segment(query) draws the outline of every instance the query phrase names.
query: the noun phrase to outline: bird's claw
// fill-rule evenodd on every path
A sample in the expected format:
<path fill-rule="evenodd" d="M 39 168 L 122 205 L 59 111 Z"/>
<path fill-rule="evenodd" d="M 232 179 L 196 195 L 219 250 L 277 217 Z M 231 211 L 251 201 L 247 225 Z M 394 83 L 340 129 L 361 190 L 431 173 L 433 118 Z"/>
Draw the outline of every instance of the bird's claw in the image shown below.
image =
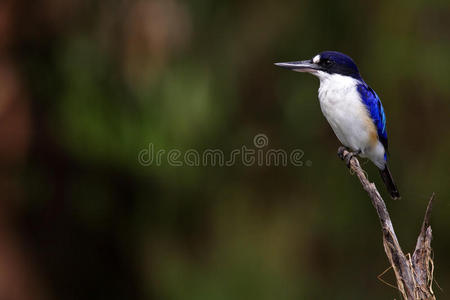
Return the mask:
<path fill-rule="evenodd" d="M 347 151 L 347 148 L 343 146 L 339 147 L 337 154 L 339 158 L 343 160 L 344 158 L 344 152 Z"/>
<path fill-rule="evenodd" d="M 340 146 L 338 150 L 338 157 L 344 161 L 349 168 L 350 168 L 350 163 L 352 158 L 355 156 L 359 155 L 361 152 L 360 150 L 352 152 L 353 151 L 349 151 L 349 149 L 343 146 Z"/>
<path fill-rule="evenodd" d="M 345 154 L 344 160 L 347 166 L 350 167 L 350 163 L 352 158 L 360 154 L 362 152 L 358 150 L 358 151 L 351 152 L 350 150 L 346 155 Z"/>

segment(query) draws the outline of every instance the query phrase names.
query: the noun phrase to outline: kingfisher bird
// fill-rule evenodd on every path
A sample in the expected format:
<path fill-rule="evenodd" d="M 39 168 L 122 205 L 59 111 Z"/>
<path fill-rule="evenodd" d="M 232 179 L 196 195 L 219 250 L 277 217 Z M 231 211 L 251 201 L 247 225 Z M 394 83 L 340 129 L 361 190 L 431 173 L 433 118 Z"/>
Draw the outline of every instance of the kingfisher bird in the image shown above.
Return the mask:
<path fill-rule="evenodd" d="M 318 95 L 320 106 L 323 114 L 337 137 L 342 144 L 353 151 L 351 155 L 357 155 L 371 160 L 379 170 L 390 196 L 394 199 L 401 198 L 388 166 L 387 158 L 388 148 L 388 142 L 385 113 L 380 99 L 374 90 L 363 80 L 355 63 L 350 57 L 342 53 L 334 51 L 325 51 L 316 55 L 310 60 L 276 63 L 275 65 L 295 71 L 309 73 L 319 78 L 320 84 Z"/>

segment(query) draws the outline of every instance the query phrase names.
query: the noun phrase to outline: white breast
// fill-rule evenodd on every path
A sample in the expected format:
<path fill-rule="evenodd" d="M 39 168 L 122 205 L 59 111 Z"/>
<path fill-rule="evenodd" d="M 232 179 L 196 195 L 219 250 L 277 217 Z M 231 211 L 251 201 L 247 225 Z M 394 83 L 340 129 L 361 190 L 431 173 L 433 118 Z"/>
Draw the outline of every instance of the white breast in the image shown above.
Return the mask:
<path fill-rule="evenodd" d="M 341 143 L 354 151 L 360 150 L 363 157 L 368 157 L 379 167 L 384 166 L 384 148 L 378 140 L 376 128 L 364 104 L 361 100 L 357 88 L 357 80 L 350 77 L 337 74 L 329 74 L 321 71 L 321 74 L 317 74 L 320 80 L 319 96 L 320 106 L 323 113 Z"/>

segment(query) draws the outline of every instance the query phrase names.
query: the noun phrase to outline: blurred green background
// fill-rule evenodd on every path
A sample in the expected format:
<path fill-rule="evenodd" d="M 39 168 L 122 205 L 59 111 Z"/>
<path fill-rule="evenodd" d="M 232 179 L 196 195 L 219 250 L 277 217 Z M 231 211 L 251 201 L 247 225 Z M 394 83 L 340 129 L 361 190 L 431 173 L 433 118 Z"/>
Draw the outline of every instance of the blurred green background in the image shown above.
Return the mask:
<path fill-rule="evenodd" d="M 414 247 L 430 194 L 437 192 L 432 221 L 434 237 L 435 279 L 443 290 L 434 285 L 438 299 L 450 298 L 450 202 L 450 128 L 450 2 L 441 0 L 421 1 L 254 1 L 111 0 L 95 1 L 67 0 L 5 0 L 0 3 L 0 296 L 1 300 L 49 299 L 388 299 L 399 298 L 397 291 L 376 279 L 389 265 L 382 247 L 379 221 L 363 189 L 335 154 L 339 143 L 321 113 L 317 98 L 318 79 L 274 67 L 273 62 L 307 59 L 324 50 L 339 50 L 353 57 L 367 83 L 375 89 L 382 100 L 387 116 L 392 171 L 403 197 L 400 201 L 389 200 L 372 163 L 363 165 L 385 196 L 402 248 L 409 253 Z M 168 164 L 144 166 L 138 162 L 138 153 L 152 142 L 156 149 L 221 149 L 226 153 L 243 145 L 253 147 L 253 137 L 260 132 L 268 136 L 270 149 L 302 149 L 312 166 L 291 166 L 173 167 Z M 394 284 L 391 270 L 382 278 Z"/>

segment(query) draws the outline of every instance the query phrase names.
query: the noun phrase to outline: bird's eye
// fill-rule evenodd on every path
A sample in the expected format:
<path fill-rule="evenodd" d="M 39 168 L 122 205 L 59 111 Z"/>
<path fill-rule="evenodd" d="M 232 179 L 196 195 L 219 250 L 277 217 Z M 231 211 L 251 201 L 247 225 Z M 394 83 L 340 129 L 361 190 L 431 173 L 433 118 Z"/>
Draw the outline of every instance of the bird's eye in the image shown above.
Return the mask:
<path fill-rule="evenodd" d="M 332 61 L 328 59 L 327 59 L 323 61 L 323 65 L 326 66 L 330 66 L 332 63 Z"/>

